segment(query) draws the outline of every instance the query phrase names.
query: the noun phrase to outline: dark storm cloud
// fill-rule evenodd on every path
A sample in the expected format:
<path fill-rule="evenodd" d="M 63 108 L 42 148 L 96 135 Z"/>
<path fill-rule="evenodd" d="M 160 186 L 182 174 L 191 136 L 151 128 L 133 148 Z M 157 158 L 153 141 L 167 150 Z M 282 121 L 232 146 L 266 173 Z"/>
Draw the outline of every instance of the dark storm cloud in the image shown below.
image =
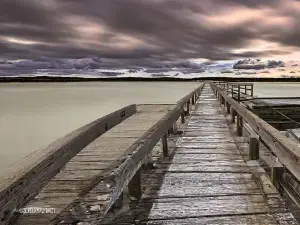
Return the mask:
<path fill-rule="evenodd" d="M 102 62 L 102 66 L 110 66 L 114 64 L 118 66 L 144 66 L 161 67 L 159 62 L 166 61 L 186 62 L 186 58 L 206 58 L 212 60 L 219 60 L 246 57 L 257 57 L 287 53 L 281 50 L 251 51 L 250 41 L 258 39 L 268 41 L 274 41 L 284 45 L 296 47 L 300 47 L 299 11 L 292 7 L 288 9 L 282 7 L 285 3 L 281 0 L 205 0 L 201 1 L 193 0 L 69 0 L 0 0 L 0 59 L 14 59 L 25 58 L 38 59 L 42 56 L 65 58 L 69 57 L 77 58 L 95 55 L 112 61 Z M 238 10 L 239 8 L 260 10 L 265 8 L 281 16 L 289 18 L 292 22 L 292 29 L 275 26 L 265 26 L 264 21 L 254 20 L 242 21 L 227 25 L 210 22 L 211 17 L 227 12 L 230 20 L 231 10 Z M 91 30 L 96 29 L 101 31 L 91 34 L 82 28 L 90 27 Z M 238 48 L 248 48 L 243 52 L 236 53 L 232 51 Z M 26 43 L 21 40 L 29 41 L 33 43 Z M 287 2 L 298 2 L 290 0 Z"/>

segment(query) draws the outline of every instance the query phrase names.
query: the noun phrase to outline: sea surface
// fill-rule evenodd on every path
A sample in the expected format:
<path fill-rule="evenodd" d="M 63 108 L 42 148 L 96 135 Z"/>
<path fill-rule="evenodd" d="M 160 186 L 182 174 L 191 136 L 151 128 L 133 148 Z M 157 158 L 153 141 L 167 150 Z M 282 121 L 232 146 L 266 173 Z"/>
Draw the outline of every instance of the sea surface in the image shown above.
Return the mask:
<path fill-rule="evenodd" d="M 145 104 L 174 103 L 200 85 L 200 83 L 194 82 L 97 82 L 93 83 L 22 83 L 0 84 L 0 170 L 16 162 L 23 157 L 37 150 L 46 146 L 58 138 L 94 120 L 129 104 Z M 288 96 L 300 96 L 300 83 L 255 83 L 254 89 L 256 95 L 261 97 Z"/>

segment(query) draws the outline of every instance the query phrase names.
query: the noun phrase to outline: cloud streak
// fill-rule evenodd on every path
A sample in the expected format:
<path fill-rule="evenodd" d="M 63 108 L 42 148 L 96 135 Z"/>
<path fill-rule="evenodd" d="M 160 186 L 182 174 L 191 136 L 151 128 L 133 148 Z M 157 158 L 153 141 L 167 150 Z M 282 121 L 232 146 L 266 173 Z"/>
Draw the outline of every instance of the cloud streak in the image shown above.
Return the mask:
<path fill-rule="evenodd" d="M 96 55 L 118 65 L 136 65 L 141 66 L 150 65 L 154 66 L 160 63 L 184 61 L 190 59 L 204 58 L 210 60 L 222 60 L 249 57 L 264 57 L 286 54 L 300 50 L 300 1 L 294 0 L 248 0 L 242 1 L 234 0 L 124 0 L 2 0 L 0 3 L 0 59 L 38 59 L 42 56 L 58 58 L 77 58 Z M 256 41 L 264 41 L 265 46 L 252 44 Z M 269 43 L 276 44 L 276 47 L 267 47 Z"/>

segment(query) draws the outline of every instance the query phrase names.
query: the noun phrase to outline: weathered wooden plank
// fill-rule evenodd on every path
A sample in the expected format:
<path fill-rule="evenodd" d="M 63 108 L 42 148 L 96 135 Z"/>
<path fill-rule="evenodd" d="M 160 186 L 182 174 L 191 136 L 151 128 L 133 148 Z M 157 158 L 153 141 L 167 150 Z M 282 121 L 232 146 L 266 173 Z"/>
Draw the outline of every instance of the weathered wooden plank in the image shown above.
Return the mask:
<path fill-rule="evenodd" d="M 176 146 L 180 148 L 193 149 L 218 149 L 231 150 L 235 149 L 234 145 L 231 143 L 224 143 L 223 145 L 221 144 L 213 143 L 205 142 L 207 143 L 195 142 L 196 143 L 188 142 L 184 142 L 186 143 L 181 143 Z"/>
<path fill-rule="evenodd" d="M 198 224 L 212 225 L 223 224 L 230 225 L 263 224 L 273 225 L 277 225 L 277 224 L 276 220 L 271 216 L 273 215 L 265 214 L 254 214 L 252 215 L 237 215 L 233 216 L 217 217 L 208 217 L 177 219 L 170 220 L 150 221 L 145 223 L 148 225 L 200 225 Z M 286 224 L 290 224 L 288 220 L 287 219 Z M 137 223 L 131 223 L 139 225 L 138 221 Z M 121 225 L 121 223 L 117 223 L 119 224 Z M 293 224 L 292 222 L 291 225 Z"/>
<path fill-rule="evenodd" d="M 236 150 L 237 149 L 231 148 L 233 149 L 215 148 L 187 148 L 177 147 L 176 149 L 176 153 L 179 154 L 237 154 L 239 155 L 241 153 Z"/>
<path fill-rule="evenodd" d="M 159 174 L 152 176 L 151 182 L 147 183 L 147 190 L 144 197 L 148 200 L 154 198 L 160 198 L 193 197 L 200 197 L 229 195 L 252 194 L 261 194 L 260 190 L 252 178 L 250 174 L 246 174 L 249 176 L 241 176 L 241 174 L 233 174 L 227 173 L 228 176 L 224 176 L 224 173 L 197 173 L 170 173 L 166 174 L 163 180 L 162 187 L 158 179 Z"/>
<path fill-rule="evenodd" d="M 240 155 L 236 155 L 218 154 L 176 154 L 173 159 L 173 162 L 176 163 L 185 161 L 186 162 L 196 162 L 200 160 L 204 160 L 208 161 L 219 160 L 225 161 L 228 160 L 232 161 L 233 160 L 242 160 L 242 158 Z"/>
<path fill-rule="evenodd" d="M 242 162 L 238 162 L 241 164 L 236 166 L 232 165 L 225 165 L 221 166 L 216 164 L 207 166 L 208 165 L 204 166 L 203 167 L 201 163 L 191 163 L 187 164 L 181 163 L 175 163 L 170 165 L 164 164 L 158 164 L 156 165 L 158 169 L 154 172 L 158 173 L 162 173 L 161 174 L 168 172 L 172 172 L 176 173 L 183 172 L 188 172 L 209 173 L 215 173 L 222 172 L 227 174 L 230 173 L 251 173 L 251 172 L 248 166 L 242 164 Z"/>
<path fill-rule="evenodd" d="M 256 214 L 277 213 L 286 212 L 286 208 L 281 208 L 280 205 L 276 208 L 270 209 L 266 203 L 261 195 L 237 195 L 235 196 L 228 196 L 189 198 L 175 198 L 155 199 L 153 204 L 151 206 L 151 210 L 149 214 L 148 219 L 158 219 L 162 220 L 175 218 L 204 217 L 210 217 L 215 216 L 219 217 L 227 215 L 251 215 Z M 148 203 L 140 203 L 141 206 L 146 208 Z"/>
<path fill-rule="evenodd" d="M 79 193 L 83 188 L 89 184 L 89 181 L 83 180 L 85 181 L 73 180 L 51 180 L 43 189 L 43 193 L 51 192 L 51 193 L 55 192 L 64 193 Z"/>
<path fill-rule="evenodd" d="M 93 179 L 101 174 L 103 170 L 99 169 L 95 169 L 97 170 L 63 170 L 56 175 L 52 180 L 83 180 L 81 181 L 93 180 Z"/>
<path fill-rule="evenodd" d="M 96 161 L 90 162 L 92 161 L 83 161 L 85 162 L 74 160 L 72 160 L 68 162 L 63 169 L 64 171 L 73 170 L 103 170 L 107 168 L 107 166 L 114 162 L 113 160 L 109 161 L 108 160 L 104 161 L 94 162 Z"/>

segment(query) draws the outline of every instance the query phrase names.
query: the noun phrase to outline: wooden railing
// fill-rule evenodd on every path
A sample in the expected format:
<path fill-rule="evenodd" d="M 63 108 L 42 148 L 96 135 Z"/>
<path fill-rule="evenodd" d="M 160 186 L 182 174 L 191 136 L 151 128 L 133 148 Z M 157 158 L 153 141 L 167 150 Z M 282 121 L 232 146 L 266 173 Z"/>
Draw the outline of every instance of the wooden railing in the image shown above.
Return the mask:
<path fill-rule="evenodd" d="M 272 153 L 276 156 L 279 161 L 284 167 L 273 167 L 271 169 L 271 174 L 272 182 L 277 186 L 280 181 L 282 173 L 285 167 L 295 178 L 299 181 L 300 179 L 300 145 L 295 143 L 289 139 L 279 131 L 270 125 L 262 119 L 244 107 L 232 98 L 213 82 L 210 82 L 211 86 L 221 103 L 227 108 L 227 112 L 231 114 L 232 119 L 232 123 L 236 123 L 237 129 L 237 135 L 242 136 L 244 124 L 247 123 L 252 131 L 252 138 L 256 133 L 257 137 L 266 144 Z M 252 155 L 260 155 L 256 153 Z"/>
<path fill-rule="evenodd" d="M 59 171 L 66 163 L 86 146 L 108 130 L 121 122 L 136 113 L 137 109 L 136 105 L 130 105 L 123 108 L 90 123 L 57 140 L 45 148 L 32 153 L 1 173 L 0 178 L 0 222 L 9 220 L 13 215 L 14 210 L 23 207 L 27 202 L 35 197 L 46 183 L 59 172 Z"/>
<path fill-rule="evenodd" d="M 122 202 L 123 191 L 127 187 L 131 196 L 138 200 L 141 198 L 141 166 L 146 163 L 153 149 L 161 139 L 162 144 L 163 156 L 168 158 L 169 154 L 168 143 L 167 139 L 170 132 L 176 132 L 177 122 L 180 117 L 183 124 L 185 121 L 185 116 L 189 115 L 190 106 L 195 104 L 201 92 L 203 85 L 202 85 L 176 103 L 173 109 L 166 114 L 163 118 L 154 125 L 131 146 L 127 150 L 126 159 L 104 176 L 103 174 L 99 178 L 94 180 L 92 185 L 89 186 L 70 207 L 66 209 L 64 213 L 57 218 L 55 222 L 63 221 L 74 222 L 80 217 L 82 222 L 98 221 L 102 219 L 113 206 L 118 205 L 119 207 Z M 99 209 L 95 213 L 89 209 L 95 206 Z"/>

